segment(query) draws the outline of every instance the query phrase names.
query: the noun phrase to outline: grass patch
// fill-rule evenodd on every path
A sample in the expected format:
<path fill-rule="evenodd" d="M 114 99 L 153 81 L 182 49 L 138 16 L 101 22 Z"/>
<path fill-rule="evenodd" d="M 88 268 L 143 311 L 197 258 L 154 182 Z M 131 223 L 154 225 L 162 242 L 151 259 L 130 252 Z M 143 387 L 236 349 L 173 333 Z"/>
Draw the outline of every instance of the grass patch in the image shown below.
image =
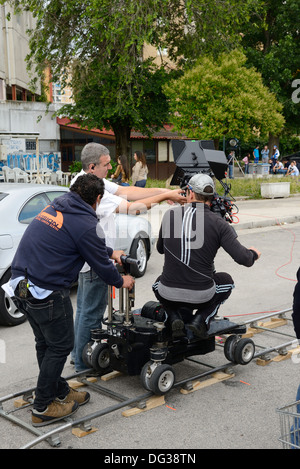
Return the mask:
<path fill-rule="evenodd" d="M 260 178 L 256 179 L 244 178 L 238 178 L 227 180 L 228 185 L 231 185 L 230 193 L 232 197 L 246 197 L 252 199 L 261 199 L 260 187 L 262 183 L 290 182 L 290 194 L 296 194 L 300 193 L 300 184 L 297 178 L 283 176 L 282 178 L 273 177 L 271 178 Z M 148 178 L 147 181 L 146 187 L 166 187 L 166 180 L 161 180 Z M 216 181 L 216 190 L 218 194 L 223 195 L 224 190 L 219 181 Z"/>

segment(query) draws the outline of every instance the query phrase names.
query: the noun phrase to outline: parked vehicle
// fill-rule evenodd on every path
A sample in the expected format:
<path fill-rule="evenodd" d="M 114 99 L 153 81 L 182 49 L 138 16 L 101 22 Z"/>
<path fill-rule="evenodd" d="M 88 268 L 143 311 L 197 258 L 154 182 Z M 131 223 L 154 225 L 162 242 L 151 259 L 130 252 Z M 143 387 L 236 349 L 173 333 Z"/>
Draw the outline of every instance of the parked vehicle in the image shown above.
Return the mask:
<path fill-rule="evenodd" d="M 0 183 L 0 217 L 1 221 L 0 230 L 0 326 L 15 326 L 25 321 L 25 317 L 16 307 L 9 296 L 5 293 L 1 286 L 9 281 L 11 274 L 11 264 L 21 238 L 27 227 L 36 215 L 57 197 L 68 191 L 68 187 L 49 185 L 13 183 Z M 139 265 L 132 274 L 136 277 L 142 277 L 145 273 L 154 242 L 151 233 L 151 225 L 147 220 L 141 217 L 122 214 L 115 214 L 116 228 L 116 242 L 115 249 L 122 249 L 127 254 L 134 258 L 139 260 Z"/>

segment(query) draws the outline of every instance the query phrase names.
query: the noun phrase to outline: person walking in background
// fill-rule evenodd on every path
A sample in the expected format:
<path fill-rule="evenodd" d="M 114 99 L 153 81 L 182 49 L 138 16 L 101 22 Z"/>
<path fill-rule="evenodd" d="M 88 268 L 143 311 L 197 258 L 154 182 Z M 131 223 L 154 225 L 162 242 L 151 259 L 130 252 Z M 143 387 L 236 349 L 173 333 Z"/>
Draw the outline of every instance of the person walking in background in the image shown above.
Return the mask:
<path fill-rule="evenodd" d="M 254 162 L 256 165 L 259 161 L 259 145 L 256 145 L 255 149 L 253 151 Z"/>
<path fill-rule="evenodd" d="M 249 174 L 249 167 L 250 157 L 250 153 L 248 153 L 243 159 L 244 164 L 245 162 L 245 166 L 244 168 L 245 174 Z"/>
<path fill-rule="evenodd" d="M 267 164 L 269 161 L 269 150 L 267 145 L 266 144 L 262 150 L 261 149 L 262 162 L 263 164 Z"/>
<path fill-rule="evenodd" d="M 129 186 L 130 172 L 129 164 L 126 155 L 122 155 L 117 158 L 118 165 L 115 172 L 112 177 L 112 181 L 120 185 L 125 186 Z"/>
<path fill-rule="evenodd" d="M 227 157 L 228 163 L 229 178 L 232 179 L 234 178 L 234 151 L 231 151 Z"/>
<path fill-rule="evenodd" d="M 148 169 L 146 162 L 146 159 L 143 153 L 137 150 L 134 154 L 134 158 L 136 162 L 133 168 L 132 169 L 132 184 L 135 186 L 141 187 L 145 187 L 147 179 Z"/>

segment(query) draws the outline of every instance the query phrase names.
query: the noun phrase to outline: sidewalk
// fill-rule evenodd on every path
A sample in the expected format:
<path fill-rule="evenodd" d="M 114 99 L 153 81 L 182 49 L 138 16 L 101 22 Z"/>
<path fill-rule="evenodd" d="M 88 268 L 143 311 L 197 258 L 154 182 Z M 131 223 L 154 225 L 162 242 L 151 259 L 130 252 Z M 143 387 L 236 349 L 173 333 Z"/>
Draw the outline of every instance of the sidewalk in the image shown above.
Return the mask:
<path fill-rule="evenodd" d="M 259 228 L 281 224 L 288 224 L 298 222 L 300 221 L 300 195 L 298 196 L 291 196 L 288 198 L 266 199 L 252 200 L 240 200 L 236 199 L 235 204 L 238 208 L 238 212 L 235 219 L 237 223 L 232 224 L 237 231 L 246 229 Z M 158 237 L 159 230 L 164 213 L 171 207 L 168 203 L 163 203 L 152 208 L 152 209 L 142 216 L 149 220 L 152 226 L 153 237 Z"/>
<path fill-rule="evenodd" d="M 236 204 L 239 210 L 237 216 L 239 220 L 237 224 L 233 224 L 236 230 L 266 227 L 267 226 L 272 226 L 280 224 L 288 224 L 298 222 L 300 221 L 300 196 L 292 196 L 288 198 L 249 200 L 236 200 Z"/>

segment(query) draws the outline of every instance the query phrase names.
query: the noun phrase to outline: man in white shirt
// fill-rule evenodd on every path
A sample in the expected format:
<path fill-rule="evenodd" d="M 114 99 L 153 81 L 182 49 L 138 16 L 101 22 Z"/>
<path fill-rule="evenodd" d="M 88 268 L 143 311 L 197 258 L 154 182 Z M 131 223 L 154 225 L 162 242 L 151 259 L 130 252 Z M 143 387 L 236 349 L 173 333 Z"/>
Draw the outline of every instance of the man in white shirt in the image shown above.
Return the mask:
<path fill-rule="evenodd" d="M 83 149 L 81 155 L 82 171 L 72 180 L 71 184 L 81 175 L 91 173 L 103 179 L 105 190 L 101 203 L 97 208 L 96 212 L 100 220 L 100 224 L 106 236 L 106 243 L 109 247 L 113 247 L 114 236 L 114 222 L 113 213 L 118 212 L 122 213 L 137 214 L 146 211 L 156 204 L 166 200 L 185 204 L 186 198 L 181 195 L 182 189 L 170 190 L 162 188 L 142 188 L 134 186 L 121 186 L 105 179 L 109 170 L 111 169 L 109 150 L 105 146 L 95 143 L 89 143 Z M 75 322 L 75 346 L 71 356 L 77 372 L 87 369 L 82 359 L 82 353 L 85 346 L 90 340 L 90 330 L 101 327 L 103 317 L 107 304 L 107 284 L 102 281 L 86 263 L 79 275 L 77 295 L 77 308 Z"/>

